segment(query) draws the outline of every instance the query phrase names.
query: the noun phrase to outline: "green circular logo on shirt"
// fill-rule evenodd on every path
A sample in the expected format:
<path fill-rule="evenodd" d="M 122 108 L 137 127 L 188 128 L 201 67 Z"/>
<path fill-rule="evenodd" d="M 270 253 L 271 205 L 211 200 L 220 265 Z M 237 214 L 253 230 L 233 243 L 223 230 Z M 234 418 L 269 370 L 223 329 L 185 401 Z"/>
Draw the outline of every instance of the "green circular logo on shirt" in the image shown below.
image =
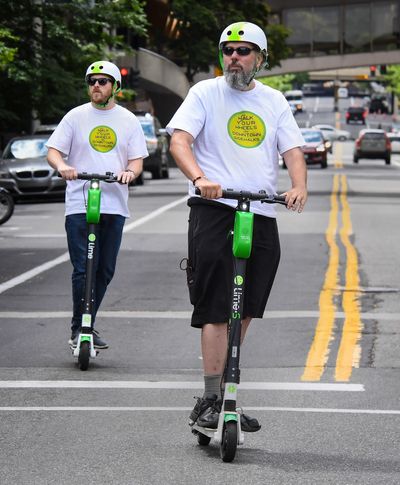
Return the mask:
<path fill-rule="evenodd" d="M 242 111 L 234 114 L 229 119 L 227 127 L 229 135 L 234 142 L 238 145 L 245 148 L 254 148 L 260 145 L 263 141 L 266 135 L 266 128 L 264 122 L 257 114 L 247 111 Z"/>
<path fill-rule="evenodd" d="M 90 132 L 89 139 L 90 144 L 92 148 L 99 152 L 104 153 L 111 151 L 116 145 L 117 139 L 116 133 L 110 127 L 101 125 L 96 127 Z"/>

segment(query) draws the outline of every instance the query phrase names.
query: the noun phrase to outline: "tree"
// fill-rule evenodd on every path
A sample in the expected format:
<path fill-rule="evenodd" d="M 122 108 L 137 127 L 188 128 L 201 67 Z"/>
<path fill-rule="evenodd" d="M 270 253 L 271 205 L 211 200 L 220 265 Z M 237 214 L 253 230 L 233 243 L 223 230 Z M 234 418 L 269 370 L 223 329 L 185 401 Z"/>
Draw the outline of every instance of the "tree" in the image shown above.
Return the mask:
<path fill-rule="evenodd" d="M 384 76 L 387 83 L 388 89 L 391 92 L 399 98 L 400 98 L 400 65 L 392 65 L 387 67 L 387 74 Z"/>
<path fill-rule="evenodd" d="M 269 63 L 270 67 L 278 65 L 280 60 L 288 56 L 289 50 L 284 43 L 289 31 L 281 25 L 269 23 L 270 10 L 264 0 L 232 0 L 228 3 L 221 0 L 209 0 L 205 2 L 199 2 L 195 0 L 171 0 L 172 15 L 179 23 L 179 36 L 174 39 L 164 39 L 166 48 L 160 48 L 161 51 L 180 65 L 185 67 L 186 75 L 191 83 L 196 73 L 209 70 L 210 65 L 218 65 L 218 41 L 223 28 L 234 22 L 246 20 L 254 23 L 265 29 L 268 38 L 269 48 Z M 159 38 L 158 45 L 162 45 Z"/>
<path fill-rule="evenodd" d="M 0 101 L 0 131 L 30 130 L 32 112 L 37 113 L 38 118 L 43 121 L 58 121 L 66 110 L 87 99 L 83 80 L 86 67 L 92 62 L 101 58 L 112 59 L 115 49 L 129 50 L 123 38 L 115 33 L 117 27 L 130 29 L 135 35 L 146 35 L 147 20 L 140 0 L 41 0 L 0 0 L 0 6 L 2 13 L 2 25 L 6 33 L 0 40 L 0 57 L 2 52 L 8 52 L 6 68 L 0 74 L 0 80 L 4 96 Z M 7 115 L 14 115 L 14 120 L 10 119 Z"/>

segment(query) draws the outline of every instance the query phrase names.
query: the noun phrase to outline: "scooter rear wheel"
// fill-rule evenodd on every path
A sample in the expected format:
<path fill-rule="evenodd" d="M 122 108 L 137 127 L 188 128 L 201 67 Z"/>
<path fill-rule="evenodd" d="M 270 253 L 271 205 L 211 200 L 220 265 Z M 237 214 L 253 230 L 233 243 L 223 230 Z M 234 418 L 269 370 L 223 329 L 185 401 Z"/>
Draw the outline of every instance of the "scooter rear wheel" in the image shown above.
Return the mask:
<path fill-rule="evenodd" d="M 87 370 L 89 365 L 90 351 L 90 343 L 87 341 L 83 341 L 85 342 L 81 342 L 79 352 L 78 361 L 79 367 L 82 371 L 86 371 Z"/>
<path fill-rule="evenodd" d="M 237 446 L 237 423 L 234 421 L 229 421 L 224 424 L 223 434 L 222 437 L 222 441 L 220 445 L 220 453 L 221 457 L 224 462 L 232 462 L 235 457 Z"/>
<path fill-rule="evenodd" d="M 208 446 L 211 440 L 211 439 L 209 436 L 205 435 L 200 432 L 198 432 L 197 437 L 198 444 L 201 446 Z"/>

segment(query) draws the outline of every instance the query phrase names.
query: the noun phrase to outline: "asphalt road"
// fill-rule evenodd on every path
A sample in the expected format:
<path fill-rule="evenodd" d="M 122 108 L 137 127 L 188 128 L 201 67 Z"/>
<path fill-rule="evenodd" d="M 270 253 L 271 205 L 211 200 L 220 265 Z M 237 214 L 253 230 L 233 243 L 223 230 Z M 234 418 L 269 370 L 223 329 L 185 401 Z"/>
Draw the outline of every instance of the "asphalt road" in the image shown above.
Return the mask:
<path fill-rule="evenodd" d="M 391 167 L 378 160 L 361 161 L 356 167 L 352 163 L 352 142 L 336 143 L 327 168 L 309 167 L 310 198 L 305 212 L 300 215 L 279 207 L 282 260 L 264 319 L 254 321 L 241 351 L 242 383 L 239 393 L 240 404 L 263 424 L 260 432 L 247 435 L 232 464 L 222 463 L 217 445 L 199 448 L 187 425 L 187 417 L 202 386 L 199 332 L 189 327 L 190 310 L 184 276 L 178 264 L 186 254 L 187 207 L 184 201 L 186 182 L 176 169 L 168 181 L 148 181 L 144 186 L 131 189 L 130 206 L 133 218 L 127 223 L 115 277 L 105 299 L 96 325 L 111 347 L 98 355 L 86 373 L 79 370 L 67 346 L 70 309 L 70 265 L 66 257 L 62 202 L 18 204 L 13 218 L 0 228 L 0 448 L 1 484 L 104 484 L 292 484 L 398 484 L 400 480 L 399 438 L 400 414 L 400 359 L 399 206 L 400 156 L 394 156 Z M 280 190 L 288 187 L 287 173 L 281 170 Z M 319 119 L 332 119 L 332 112 L 319 112 Z"/>

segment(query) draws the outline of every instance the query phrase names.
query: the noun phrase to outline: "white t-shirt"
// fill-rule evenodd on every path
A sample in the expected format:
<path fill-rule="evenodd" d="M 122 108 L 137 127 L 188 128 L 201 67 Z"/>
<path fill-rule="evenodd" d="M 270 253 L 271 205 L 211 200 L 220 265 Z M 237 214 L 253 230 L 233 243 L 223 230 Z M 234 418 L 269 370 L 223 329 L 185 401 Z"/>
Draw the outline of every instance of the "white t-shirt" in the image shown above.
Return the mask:
<path fill-rule="evenodd" d="M 293 116 L 289 105 L 282 93 L 255 80 L 255 88 L 248 91 L 241 91 L 230 87 L 223 76 L 198 83 L 191 88 L 186 98 L 167 126 L 167 130 L 171 135 L 175 129 L 184 130 L 194 137 L 193 151 L 196 161 L 208 179 L 218 183 L 224 188 L 257 192 L 264 189 L 267 194 L 276 194 L 277 188 L 279 164 L 279 155 L 290 149 L 304 145 L 304 140 Z M 276 211 L 273 205 L 251 202 L 251 212 L 271 217 L 276 217 Z M 235 207 L 238 202 L 219 198 L 218 201 Z M 189 195 L 194 196 L 194 186 L 189 181 Z"/>
<path fill-rule="evenodd" d="M 119 105 L 107 110 L 96 109 L 90 102 L 73 109 L 66 114 L 49 139 L 45 146 L 55 148 L 68 157 L 67 163 L 76 168 L 78 172 L 82 172 L 104 174 L 110 171 L 116 175 L 127 167 L 127 161 L 148 156 L 145 138 L 140 124 L 135 115 Z M 101 183 L 101 212 L 108 214 L 118 214 L 129 218 L 128 201 L 128 188 L 127 184 L 111 183 Z M 87 191 L 90 185 L 81 180 L 67 181 L 66 200 L 66 215 L 86 212 L 84 202 L 87 197 Z M 85 197 L 82 191 L 85 184 Z"/>

